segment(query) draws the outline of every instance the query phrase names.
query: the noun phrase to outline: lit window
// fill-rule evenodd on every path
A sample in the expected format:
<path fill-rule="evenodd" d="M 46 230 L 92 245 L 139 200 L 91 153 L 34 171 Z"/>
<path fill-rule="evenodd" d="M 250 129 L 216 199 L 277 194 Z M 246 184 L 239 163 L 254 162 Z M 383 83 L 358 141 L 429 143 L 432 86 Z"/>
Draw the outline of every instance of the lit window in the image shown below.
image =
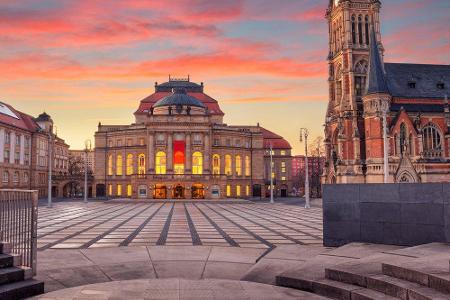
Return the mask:
<path fill-rule="evenodd" d="M 130 197 L 132 196 L 132 186 L 133 185 L 129 184 L 127 186 L 127 196 Z"/>
<path fill-rule="evenodd" d="M 272 173 L 272 177 L 274 180 L 275 176 L 275 173 L 273 171 Z"/>
<path fill-rule="evenodd" d="M 241 187 L 242 186 L 238 185 L 236 187 L 236 196 L 239 197 L 241 196 Z"/>
<path fill-rule="evenodd" d="M 281 179 L 282 181 L 286 181 L 286 177 L 282 176 Z"/>
<path fill-rule="evenodd" d="M 110 154 L 108 157 L 108 175 L 111 176 L 113 175 L 113 155 Z"/>
<path fill-rule="evenodd" d="M 246 195 L 247 197 L 250 196 L 250 185 L 246 185 Z"/>
<path fill-rule="evenodd" d="M 145 155 L 143 154 L 139 154 L 138 159 L 138 174 L 141 175 L 146 173 L 146 168 Z"/>
<path fill-rule="evenodd" d="M 117 196 L 121 196 L 122 194 L 122 185 L 118 184 L 120 185 L 117 185 Z"/>
<path fill-rule="evenodd" d="M 251 163 L 250 158 L 249 156 L 245 156 L 245 176 L 250 176 L 251 174 Z"/>
<path fill-rule="evenodd" d="M 120 175 L 119 176 L 123 175 L 123 166 L 122 155 L 118 154 L 120 155 L 117 155 L 116 160 L 116 175 Z"/>
<path fill-rule="evenodd" d="M 192 174 L 198 174 L 198 175 L 203 173 L 203 158 L 202 153 L 198 152 L 194 152 L 192 156 Z"/>
<path fill-rule="evenodd" d="M 228 184 L 226 187 L 226 196 L 229 197 L 231 196 L 231 185 Z"/>
<path fill-rule="evenodd" d="M 281 150 L 280 153 L 281 156 L 285 156 L 286 155 L 286 151 L 285 150 Z"/>
<path fill-rule="evenodd" d="M 231 176 L 232 172 L 232 160 L 230 155 L 225 155 L 225 170 L 224 170 L 226 175 L 229 176 Z"/>
<path fill-rule="evenodd" d="M 166 174 L 166 153 L 161 151 L 158 151 L 156 155 L 155 169 L 155 173 L 158 174 Z"/>
<path fill-rule="evenodd" d="M 129 154 L 127 155 L 126 168 L 126 175 L 132 175 L 134 173 L 133 160 L 133 154 Z"/>
<path fill-rule="evenodd" d="M 242 176 L 242 163 L 241 156 L 237 155 L 235 158 L 236 167 L 235 165 L 236 172 L 237 177 L 238 176 Z"/>
<path fill-rule="evenodd" d="M 113 188 L 112 184 L 109 184 L 108 187 L 108 195 L 111 196 L 113 195 Z"/>
<path fill-rule="evenodd" d="M 216 175 L 220 175 L 220 156 L 218 154 L 214 154 L 213 157 L 213 174 Z"/>

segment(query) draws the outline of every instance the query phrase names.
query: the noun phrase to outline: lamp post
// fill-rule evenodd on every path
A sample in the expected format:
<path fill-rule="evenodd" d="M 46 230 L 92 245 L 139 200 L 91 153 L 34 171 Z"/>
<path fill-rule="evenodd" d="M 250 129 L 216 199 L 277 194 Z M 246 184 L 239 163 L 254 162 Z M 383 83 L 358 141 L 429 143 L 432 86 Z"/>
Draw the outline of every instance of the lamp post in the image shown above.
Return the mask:
<path fill-rule="evenodd" d="M 273 181 L 273 151 L 272 144 L 270 144 L 270 203 L 273 204 L 274 202 L 274 197 L 273 192 L 274 188 Z"/>
<path fill-rule="evenodd" d="M 85 141 L 85 165 L 84 184 L 84 203 L 87 203 L 88 201 L 88 178 L 88 154 L 91 149 L 91 139 L 90 141 L 89 139 Z"/>
<path fill-rule="evenodd" d="M 300 142 L 304 141 L 303 140 L 303 135 L 305 138 L 305 208 L 309 209 L 310 207 L 310 199 L 309 182 L 309 178 L 308 157 L 308 138 L 309 132 L 307 128 L 301 128 L 300 131 Z"/>

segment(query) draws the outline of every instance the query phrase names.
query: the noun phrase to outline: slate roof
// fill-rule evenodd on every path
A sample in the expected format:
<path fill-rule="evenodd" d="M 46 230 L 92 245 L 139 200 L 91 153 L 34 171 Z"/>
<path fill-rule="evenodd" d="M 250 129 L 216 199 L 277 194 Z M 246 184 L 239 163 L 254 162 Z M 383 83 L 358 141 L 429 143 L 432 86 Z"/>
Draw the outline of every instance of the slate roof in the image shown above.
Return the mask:
<path fill-rule="evenodd" d="M 177 105 L 185 106 L 189 106 L 205 108 L 207 107 L 200 101 L 196 98 L 190 95 L 188 95 L 184 89 L 180 88 L 181 89 L 177 89 L 170 95 L 166 96 L 158 101 L 152 106 L 154 107 L 171 106 L 179 106 Z"/>
<path fill-rule="evenodd" d="M 436 104 L 391 104 L 390 111 L 395 111 L 395 112 L 399 111 L 403 107 L 406 111 L 407 112 L 414 112 L 435 113 L 443 113 L 444 111 L 444 105 Z"/>
<path fill-rule="evenodd" d="M 374 29 L 372 26 L 371 34 L 369 66 L 369 73 L 367 94 L 371 94 L 382 93 L 388 94 L 389 92 L 384 73 L 382 62 L 380 57 L 380 53 Z"/>
<path fill-rule="evenodd" d="M 450 65 L 415 64 L 397 63 L 385 63 L 385 68 L 388 86 L 390 93 L 393 97 L 412 98 L 435 98 L 444 99 L 445 95 L 450 95 Z M 444 89 L 440 89 L 437 87 L 438 83 L 444 84 Z M 415 88 L 410 88 L 409 85 L 410 81 L 415 83 Z"/>

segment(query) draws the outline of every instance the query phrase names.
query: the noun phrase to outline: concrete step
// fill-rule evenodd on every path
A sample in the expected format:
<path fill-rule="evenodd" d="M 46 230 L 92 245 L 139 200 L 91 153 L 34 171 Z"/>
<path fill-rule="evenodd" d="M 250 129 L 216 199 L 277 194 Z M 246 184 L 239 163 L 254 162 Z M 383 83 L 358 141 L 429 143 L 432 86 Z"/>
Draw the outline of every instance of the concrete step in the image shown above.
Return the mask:
<path fill-rule="evenodd" d="M 30 297 L 44 293 L 44 283 L 41 281 L 39 281 L 32 279 L 29 280 L 16 282 L 3 285 L 0 285 L 0 299 L 5 300 L 13 300 L 22 299 Z"/>
<path fill-rule="evenodd" d="M 6 268 L 13 267 L 14 265 L 14 257 L 8 254 L 0 254 L 0 268 Z"/>
<path fill-rule="evenodd" d="M 24 269 L 16 267 L 10 267 L 6 268 L 1 268 L 0 271 L 0 285 L 14 282 L 21 281 L 25 279 L 25 273 Z"/>
<path fill-rule="evenodd" d="M 410 262 L 402 263 L 402 264 L 393 262 L 389 263 L 382 263 L 382 273 L 385 275 L 412 282 L 435 289 L 441 292 L 450 293 L 450 273 L 446 264 L 450 254 L 446 254 L 444 255 L 437 255 L 420 259 L 416 259 Z"/>
<path fill-rule="evenodd" d="M 11 251 L 11 244 L 3 241 L 0 241 L 0 254 L 9 254 Z"/>

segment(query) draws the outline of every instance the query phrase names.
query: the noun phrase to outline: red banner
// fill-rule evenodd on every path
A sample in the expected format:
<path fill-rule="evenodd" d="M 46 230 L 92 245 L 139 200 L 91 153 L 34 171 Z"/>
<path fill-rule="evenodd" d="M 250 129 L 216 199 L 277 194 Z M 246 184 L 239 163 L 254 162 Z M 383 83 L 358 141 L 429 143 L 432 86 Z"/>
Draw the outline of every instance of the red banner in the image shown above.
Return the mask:
<path fill-rule="evenodd" d="M 173 142 L 174 158 L 174 164 L 184 164 L 185 162 L 185 142 L 183 141 L 175 141 Z"/>

